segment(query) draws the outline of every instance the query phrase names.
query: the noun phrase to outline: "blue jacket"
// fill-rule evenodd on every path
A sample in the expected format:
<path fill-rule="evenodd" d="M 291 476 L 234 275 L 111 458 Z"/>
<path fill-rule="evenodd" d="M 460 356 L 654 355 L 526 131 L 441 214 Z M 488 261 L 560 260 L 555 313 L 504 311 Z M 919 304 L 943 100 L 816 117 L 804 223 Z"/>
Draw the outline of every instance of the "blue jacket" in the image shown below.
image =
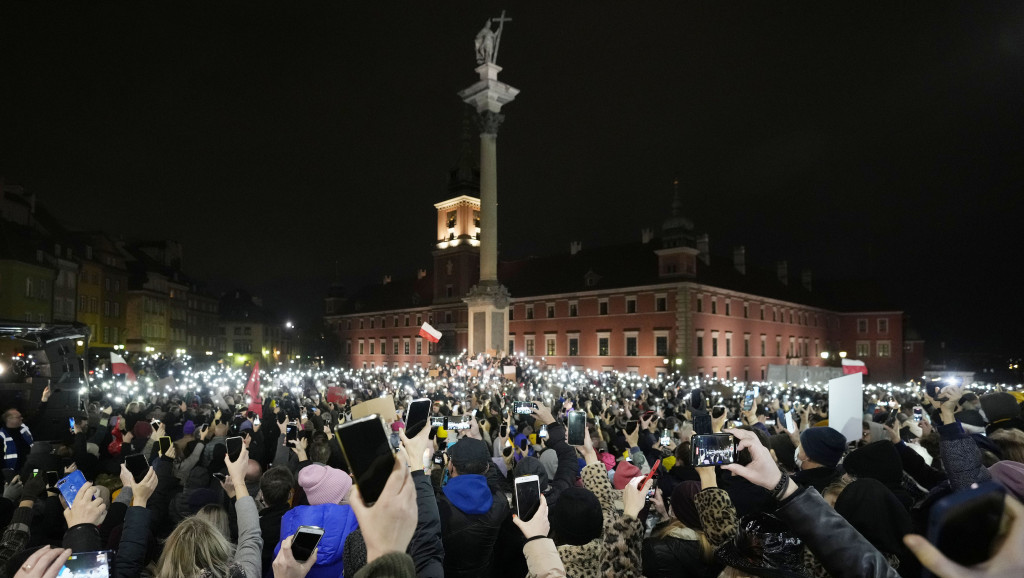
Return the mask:
<path fill-rule="evenodd" d="M 349 505 L 322 504 L 313 506 L 299 506 L 289 510 L 281 519 L 281 540 L 296 533 L 300 525 L 317 526 L 324 529 L 324 534 L 317 548 L 317 562 L 311 569 L 307 576 L 311 578 L 336 578 L 343 575 L 343 551 L 345 540 L 349 534 L 359 526 L 354 513 Z M 281 542 L 274 549 L 275 558 L 280 549 Z"/>
<path fill-rule="evenodd" d="M 493 565 L 498 537 L 502 525 L 509 515 L 509 505 L 503 494 L 495 495 L 490 487 L 486 476 L 469 474 L 452 477 L 437 497 L 444 551 L 444 575 L 448 578 L 472 578 L 495 575 Z"/>

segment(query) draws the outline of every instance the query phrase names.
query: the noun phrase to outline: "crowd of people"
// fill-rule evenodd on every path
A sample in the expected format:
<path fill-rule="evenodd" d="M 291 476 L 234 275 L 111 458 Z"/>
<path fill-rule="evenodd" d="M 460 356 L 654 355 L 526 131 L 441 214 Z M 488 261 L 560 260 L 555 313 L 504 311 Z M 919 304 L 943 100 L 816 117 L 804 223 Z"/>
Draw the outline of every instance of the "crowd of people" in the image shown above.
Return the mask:
<path fill-rule="evenodd" d="M 31 429 L 47 418 L 49 391 L 37 407 L 0 407 L 4 489 L 0 504 L 0 578 L 88 575 L 67 561 L 99 551 L 112 577 L 334 577 L 777 576 L 810 577 L 837 576 L 1024 576 L 1024 423 L 1021 393 L 959 386 L 866 389 L 862 437 L 849 440 L 830 425 L 827 389 L 808 385 L 718 383 L 685 379 L 536 370 L 522 360 L 459 357 L 424 370 L 267 372 L 259 398 L 245 395 L 245 378 L 184 380 L 149 389 L 125 382 L 84 390 L 82 409 L 57 440 L 35 439 Z M 395 456 L 393 468 L 376 499 L 365 499 L 336 433 L 366 401 L 393 399 L 395 414 L 379 416 Z M 520 511 L 515 480 L 535 475 L 541 495 L 535 511 Z M 430 399 L 429 426 L 407 436 L 405 419 L 411 402 Z M 585 415 L 584 439 L 570 446 L 566 423 L 571 411 Z M 323 535 L 308 558 L 296 538 L 311 528 Z M 701 445 L 703 437 L 717 434 L 729 445 Z M 514 410 L 517 400 L 532 402 L 525 414 Z M 453 428 L 460 415 L 469 421 L 468 429 Z M 84 480 L 69 493 L 66 479 Z M 149 469 L 131 468 L 139 455 Z"/>

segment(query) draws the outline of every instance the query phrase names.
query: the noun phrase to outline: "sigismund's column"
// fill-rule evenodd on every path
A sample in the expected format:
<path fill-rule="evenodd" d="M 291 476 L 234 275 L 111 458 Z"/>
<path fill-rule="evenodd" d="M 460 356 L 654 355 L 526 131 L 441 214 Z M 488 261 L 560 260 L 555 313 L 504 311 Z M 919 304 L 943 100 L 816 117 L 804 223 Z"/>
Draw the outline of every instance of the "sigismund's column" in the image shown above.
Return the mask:
<path fill-rule="evenodd" d="M 508 339 L 508 311 L 510 294 L 498 279 L 497 262 L 498 229 L 497 208 L 497 171 L 496 146 L 497 132 L 504 118 L 500 108 L 514 99 L 519 90 L 499 81 L 497 77 L 502 68 L 495 64 L 504 23 L 508 21 L 503 10 L 501 17 L 488 20 L 475 39 L 479 81 L 459 93 L 460 98 L 476 110 L 480 132 L 480 279 L 464 299 L 468 306 L 468 351 L 471 356 L 477 353 L 498 353 L 506 351 Z M 496 32 L 491 27 L 494 22 L 499 23 Z"/>

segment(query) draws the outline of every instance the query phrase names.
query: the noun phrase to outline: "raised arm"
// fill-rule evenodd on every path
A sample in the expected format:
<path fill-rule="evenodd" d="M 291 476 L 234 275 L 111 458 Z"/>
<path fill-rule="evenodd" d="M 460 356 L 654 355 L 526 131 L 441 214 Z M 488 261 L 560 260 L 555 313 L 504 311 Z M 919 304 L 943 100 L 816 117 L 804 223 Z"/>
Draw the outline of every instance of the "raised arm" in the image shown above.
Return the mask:
<path fill-rule="evenodd" d="M 114 578 L 129 578 L 141 575 L 146 559 L 151 520 L 151 511 L 147 508 L 149 498 L 155 490 L 159 481 L 155 471 L 151 468 L 144 479 L 136 484 L 132 475 L 123 464 L 121 470 L 121 479 L 124 486 L 122 492 L 133 496 L 134 503 L 126 512 L 117 555 L 114 559 Z"/>
<path fill-rule="evenodd" d="M 400 437 L 404 448 L 411 461 L 412 480 L 415 485 L 417 513 L 416 529 L 409 545 L 408 552 L 414 561 L 418 578 L 444 578 L 443 562 L 445 553 L 441 533 L 441 524 L 439 512 L 431 480 L 423 471 L 422 464 L 426 452 L 433 450 L 433 444 L 429 437 L 430 428 L 425 427 L 413 438 L 406 437 L 404 429 L 400 431 Z"/>
<path fill-rule="evenodd" d="M 715 547 L 733 539 L 737 532 L 738 524 L 738 515 L 729 495 L 725 490 L 717 487 L 717 476 L 715 467 L 706 466 L 697 468 L 702 490 L 695 495 L 694 502 L 696 508 L 706 535 L 710 543 Z"/>
<path fill-rule="evenodd" d="M 263 540 L 259 520 L 258 510 L 253 498 L 249 494 L 244 481 L 248 462 L 248 451 L 244 446 L 237 460 L 233 462 L 229 458 L 225 458 L 225 463 L 232 480 L 236 497 L 235 508 L 237 516 L 238 530 L 238 539 L 233 561 L 243 568 L 247 576 L 262 576 L 262 558 Z"/>

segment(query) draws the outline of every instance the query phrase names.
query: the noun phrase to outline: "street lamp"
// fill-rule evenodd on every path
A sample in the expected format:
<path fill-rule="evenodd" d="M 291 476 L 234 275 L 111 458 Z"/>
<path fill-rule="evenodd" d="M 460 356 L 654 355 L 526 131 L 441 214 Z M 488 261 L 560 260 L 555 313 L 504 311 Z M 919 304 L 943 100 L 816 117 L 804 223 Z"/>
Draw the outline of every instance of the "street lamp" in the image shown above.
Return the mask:
<path fill-rule="evenodd" d="M 841 351 L 840 350 L 839 355 L 842 358 L 846 358 L 847 356 L 847 352 L 845 351 Z"/>
<path fill-rule="evenodd" d="M 823 360 L 827 360 L 828 359 L 830 355 L 829 352 L 825 351 L 821 351 L 820 355 Z"/>

